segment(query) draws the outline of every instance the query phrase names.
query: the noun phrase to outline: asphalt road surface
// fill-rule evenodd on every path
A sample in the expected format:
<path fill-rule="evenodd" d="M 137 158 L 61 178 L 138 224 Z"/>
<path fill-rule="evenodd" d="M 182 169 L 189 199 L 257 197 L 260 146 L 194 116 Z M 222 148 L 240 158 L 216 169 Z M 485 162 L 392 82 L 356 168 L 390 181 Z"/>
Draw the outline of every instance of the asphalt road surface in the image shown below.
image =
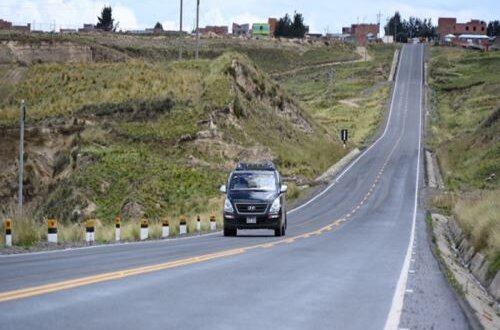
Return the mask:
<path fill-rule="evenodd" d="M 440 272 L 427 243 L 424 211 L 418 207 L 418 192 L 423 183 L 421 148 L 423 59 L 424 45 L 405 45 L 402 51 L 391 107 L 385 128 L 378 140 L 348 167 L 331 186 L 301 207 L 289 212 L 287 237 L 274 238 L 271 231 L 240 231 L 238 237 L 224 237 L 219 233 L 192 238 L 99 247 L 66 251 L 0 257 L 0 329 L 318 329 L 396 329 L 401 328 L 468 329 L 467 322 L 449 286 Z"/>

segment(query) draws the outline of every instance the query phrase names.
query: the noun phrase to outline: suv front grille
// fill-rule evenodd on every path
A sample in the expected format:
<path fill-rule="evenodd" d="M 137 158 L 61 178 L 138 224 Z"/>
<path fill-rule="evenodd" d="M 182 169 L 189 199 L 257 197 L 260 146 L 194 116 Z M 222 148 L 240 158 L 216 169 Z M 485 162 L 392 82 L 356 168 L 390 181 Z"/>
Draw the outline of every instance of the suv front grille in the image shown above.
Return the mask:
<path fill-rule="evenodd" d="M 268 204 L 262 203 L 236 203 L 235 205 L 238 212 L 238 213 L 243 214 L 260 214 L 265 213 L 265 212 L 267 208 Z"/>

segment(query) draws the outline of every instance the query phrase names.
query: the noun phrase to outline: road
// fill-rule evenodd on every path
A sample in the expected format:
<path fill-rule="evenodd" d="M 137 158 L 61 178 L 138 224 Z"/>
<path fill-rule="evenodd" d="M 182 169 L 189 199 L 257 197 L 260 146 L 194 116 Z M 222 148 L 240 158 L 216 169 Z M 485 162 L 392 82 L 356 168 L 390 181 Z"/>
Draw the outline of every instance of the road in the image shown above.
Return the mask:
<path fill-rule="evenodd" d="M 239 237 L 222 237 L 221 233 L 191 238 L 110 246 L 17 256 L 0 257 L 0 329 L 107 329 L 111 328 L 128 329 L 386 329 L 409 328 L 468 329 L 467 322 L 454 296 L 431 253 L 427 242 L 424 211 L 418 206 L 418 191 L 423 185 L 421 148 L 423 59 L 424 45 L 404 45 L 389 114 L 384 129 L 379 138 L 356 159 L 327 189 L 305 204 L 289 213 L 289 226 L 286 239 L 272 237 L 272 231 L 241 232 Z"/>

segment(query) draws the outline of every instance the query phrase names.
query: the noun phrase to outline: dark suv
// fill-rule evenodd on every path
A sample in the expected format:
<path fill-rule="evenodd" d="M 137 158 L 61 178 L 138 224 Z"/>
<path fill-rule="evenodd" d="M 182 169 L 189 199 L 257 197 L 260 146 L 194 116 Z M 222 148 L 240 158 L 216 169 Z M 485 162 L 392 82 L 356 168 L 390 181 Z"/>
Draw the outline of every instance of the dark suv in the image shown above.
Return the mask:
<path fill-rule="evenodd" d="M 287 219 L 285 201 L 285 195 L 287 190 L 287 186 L 283 185 L 280 175 L 272 162 L 264 162 L 260 163 L 238 163 L 237 167 L 230 175 L 228 179 L 227 185 L 221 186 L 220 191 L 226 194 L 223 213 L 224 221 L 224 236 L 236 236 L 238 229 L 273 229 L 276 236 L 284 236 L 287 226 Z"/>

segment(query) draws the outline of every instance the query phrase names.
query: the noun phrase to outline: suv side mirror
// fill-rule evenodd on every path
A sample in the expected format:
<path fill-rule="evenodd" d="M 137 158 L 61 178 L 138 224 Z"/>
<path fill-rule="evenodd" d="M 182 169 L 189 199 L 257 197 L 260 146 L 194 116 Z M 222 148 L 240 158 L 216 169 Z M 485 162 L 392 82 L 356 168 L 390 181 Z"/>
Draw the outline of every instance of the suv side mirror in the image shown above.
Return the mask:
<path fill-rule="evenodd" d="M 220 192 L 225 194 L 227 191 L 226 185 L 222 185 L 220 188 Z"/>
<path fill-rule="evenodd" d="M 285 185 L 282 185 L 280 191 L 280 193 L 286 193 L 288 189 L 289 188 Z"/>

